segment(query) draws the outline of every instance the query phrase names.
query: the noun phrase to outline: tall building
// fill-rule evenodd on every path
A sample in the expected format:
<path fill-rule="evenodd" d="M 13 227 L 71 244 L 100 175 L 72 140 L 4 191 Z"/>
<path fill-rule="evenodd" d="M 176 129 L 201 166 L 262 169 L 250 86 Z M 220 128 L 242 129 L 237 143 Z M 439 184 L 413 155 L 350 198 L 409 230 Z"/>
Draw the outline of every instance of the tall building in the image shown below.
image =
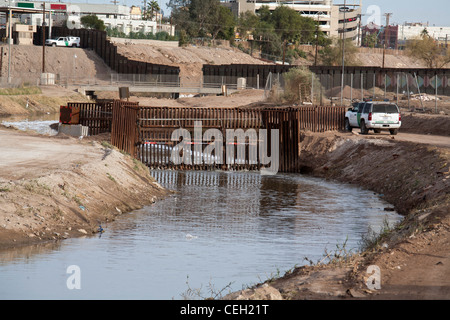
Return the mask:
<path fill-rule="evenodd" d="M 321 30 L 331 37 L 342 37 L 342 33 L 348 39 L 358 40 L 361 17 L 362 0 L 340 0 L 340 4 L 334 4 L 332 0 L 315 0 L 311 1 L 301 0 L 284 1 L 272 0 L 222 0 L 223 5 L 229 7 L 237 17 L 243 12 L 250 11 L 256 13 L 263 6 L 267 6 L 269 10 L 273 10 L 282 5 L 293 9 L 303 16 L 311 18 L 319 22 Z"/>

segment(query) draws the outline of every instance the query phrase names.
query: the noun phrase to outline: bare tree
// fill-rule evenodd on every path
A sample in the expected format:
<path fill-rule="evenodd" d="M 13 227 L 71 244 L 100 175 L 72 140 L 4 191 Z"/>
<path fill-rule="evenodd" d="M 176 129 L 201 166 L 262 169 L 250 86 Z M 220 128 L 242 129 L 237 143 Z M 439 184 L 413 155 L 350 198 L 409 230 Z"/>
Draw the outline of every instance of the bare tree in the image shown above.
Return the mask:
<path fill-rule="evenodd" d="M 433 38 L 426 32 L 423 32 L 421 37 L 413 40 L 408 44 L 407 49 L 407 53 L 410 57 L 418 59 L 424 62 L 428 68 L 443 68 L 446 64 L 450 63 L 450 48 L 446 48 L 439 46 L 438 42 Z"/>

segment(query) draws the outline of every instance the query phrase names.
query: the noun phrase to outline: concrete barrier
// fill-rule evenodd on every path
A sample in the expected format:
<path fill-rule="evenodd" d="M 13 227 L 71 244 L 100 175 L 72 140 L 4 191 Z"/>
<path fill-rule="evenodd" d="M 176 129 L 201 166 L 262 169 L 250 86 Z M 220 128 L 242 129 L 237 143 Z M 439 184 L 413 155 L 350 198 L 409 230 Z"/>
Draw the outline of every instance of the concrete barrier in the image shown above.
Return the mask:
<path fill-rule="evenodd" d="M 84 136 L 88 136 L 89 128 L 90 127 L 80 125 L 76 125 L 64 124 L 60 123 L 58 129 L 58 133 L 61 133 L 77 137 Z"/>

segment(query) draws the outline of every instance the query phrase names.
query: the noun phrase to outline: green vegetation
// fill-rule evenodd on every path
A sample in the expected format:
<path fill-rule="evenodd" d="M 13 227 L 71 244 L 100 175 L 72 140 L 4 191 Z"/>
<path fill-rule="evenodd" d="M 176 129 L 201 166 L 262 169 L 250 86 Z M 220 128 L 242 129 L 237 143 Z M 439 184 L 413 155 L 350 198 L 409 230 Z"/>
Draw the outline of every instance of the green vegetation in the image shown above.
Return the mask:
<path fill-rule="evenodd" d="M 6 186 L 1 186 L 0 188 L 0 192 L 9 192 L 10 190 L 10 188 Z"/>
<path fill-rule="evenodd" d="M 104 148 L 109 149 L 114 149 L 114 147 L 110 142 L 106 141 L 101 141 L 101 144 Z"/>
<path fill-rule="evenodd" d="M 358 61 L 356 57 L 356 53 L 358 52 L 358 48 L 355 45 L 351 39 L 346 39 L 344 43 L 345 45 L 345 51 L 342 47 L 343 42 L 342 39 L 333 39 L 331 44 L 324 47 L 324 48 L 320 53 L 320 60 L 323 65 L 332 66 L 342 66 L 342 62 L 343 50 L 345 53 L 345 59 L 344 61 L 346 66 L 353 66 L 358 64 Z"/>
<path fill-rule="evenodd" d="M 304 102 L 306 101 L 313 102 L 313 97 L 311 97 L 312 87 L 315 87 L 315 92 L 319 92 L 319 89 L 321 85 L 319 80 L 315 74 L 310 71 L 308 67 L 298 67 L 290 70 L 283 75 L 285 82 L 285 87 L 284 94 L 283 98 L 287 101 L 291 103 L 297 102 L 298 103 Z"/>
<path fill-rule="evenodd" d="M 41 94 L 42 92 L 40 88 L 35 86 L 30 86 L 32 87 L 23 86 L 25 87 L 11 88 L 1 88 L 0 91 L 0 95 L 24 95 L 37 94 Z"/>
<path fill-rule="evenodd" d="M 415 58 L 422 61 L 426 64 L 428 68 L 443 68 L 446 64 L 450 63 L 450 48 L 444 48 L 439 45 L 428 33 L 425 28 L 420 37 L 411 41 L 407 47 L 407 54 L 411 57 Z"/>
<path fill-rule="evenodd" d="M 374 231 L 370 227 L 366 234 L 362 237 L 360 245 L 362 251 L 371 251 L 379 247 L 383 242 L 387 241 L 392 234 L 396 227 L 389 225 L 389 222 L 385 219 L 382 226 L 380 228 L 379 232 Z"/>
<path fill-rule="evenodd" d="M 115 178 L 110 175 L 112 174 L 106 173 L 107 176 L 111 181 L 116 182 Z"/>
<path fill-rule="evenodd" d="M 176 25 L 180 47 L 197 39 L 212 41 L 216 39 L 229 40 L 234 44 L 235 40 L 249 41 L 245 46 L 241 43 L 237 44 L 238 48 L 248 53 L 254 49 L 261 50 L 262 56 L 274 60 L 283 60 L 288 63 L 298 58 L 306 58 L 306 53 L 299 49 L 297 45 L 306 44 L 316 45 L 328 48 L 333 43 L 320 29 L 317 22 L 313 19 L 305 17 L 293 9 L 282 5 L 271 12 L 268 6 L 263 6 L 255 13 L 247 11 L 236 18 L 229 9 L 221 5 L 219 0 L 170 0 L 168 5 L 172 10 L 172 23 Z"/>
<path fill-rule="evenodd" d="M 203 38 L 207 38 L 212 40 L 219 39 L 224 39 L 231 40 L 234 36 L 234 29 L 236 25 L 236 20 L 229 9 L 221 5 L 219 0 L 170 0 L 168 5 L 172 10 L 172 21 L 176 26 L 178 31 L 184 30 L 183 35 L 184 39 Z"/>
<path fill-rule="evenodd" d="M 158 11 L 160 11 L 160 7 L 157 1 L 155 0 L 151 0 L 147 5 L 147 6 L 144 11 L 143 15 L 143 19 L 146 20 L 152 20 L 155 16 Z"/>
<path fill-rule="evenodd" d="M 135 32 L 131 31 L 128 35 L 121 31 L 116 27 L 112 28 L 106 28 L 107 35 L 111 37 L 123 38 L 134 39 L 157 40 L 164 41 L 178 41 L 179 37 L 180 36 L 174 35 L 176 36 L 170 36 L 168 32 L 164 31 L 158 32 L 155 35 L 151 32 L 145 33 L 141 31 L 137 32 Z"/>
<path fill-rule="evenodd" d="M 88 29 L 93 29 L 103 31 L 105 30 L 105 26 L 103 20 L 99 19 L 96 15 L 89 15 L 81 17 L 81 24 Z"/>

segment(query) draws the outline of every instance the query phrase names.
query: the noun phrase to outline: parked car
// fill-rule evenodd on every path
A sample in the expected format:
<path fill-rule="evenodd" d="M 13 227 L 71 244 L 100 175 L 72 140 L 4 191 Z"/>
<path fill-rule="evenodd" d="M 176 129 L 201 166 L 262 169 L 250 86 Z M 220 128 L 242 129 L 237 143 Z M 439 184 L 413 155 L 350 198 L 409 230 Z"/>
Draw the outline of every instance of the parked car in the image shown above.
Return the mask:
<path fill-rule="evenodd" d="M 47 39 L 45 43 L 47 46 L 51 46 L 74 47 L 80 47 L 80 38 L 78 37 L 57 37 L 59 38 L 51 39 Z"/>
<path fill-rule="evenodd" d="M 360 128 L 362 134 L 366 134 L 372 129 L 375 133 L 379 133 L 383 130 L 388 130 L 392 135 L 396 135 L 401 125 L 401 114 L 397 105 L 386 100 L 380 101 L 369 100 L 367 101 L 354 103 L 352 108 L 347 111 L 345 117 L 345 127 L 347 131 L 351 132 L 353 128 Z"/>

